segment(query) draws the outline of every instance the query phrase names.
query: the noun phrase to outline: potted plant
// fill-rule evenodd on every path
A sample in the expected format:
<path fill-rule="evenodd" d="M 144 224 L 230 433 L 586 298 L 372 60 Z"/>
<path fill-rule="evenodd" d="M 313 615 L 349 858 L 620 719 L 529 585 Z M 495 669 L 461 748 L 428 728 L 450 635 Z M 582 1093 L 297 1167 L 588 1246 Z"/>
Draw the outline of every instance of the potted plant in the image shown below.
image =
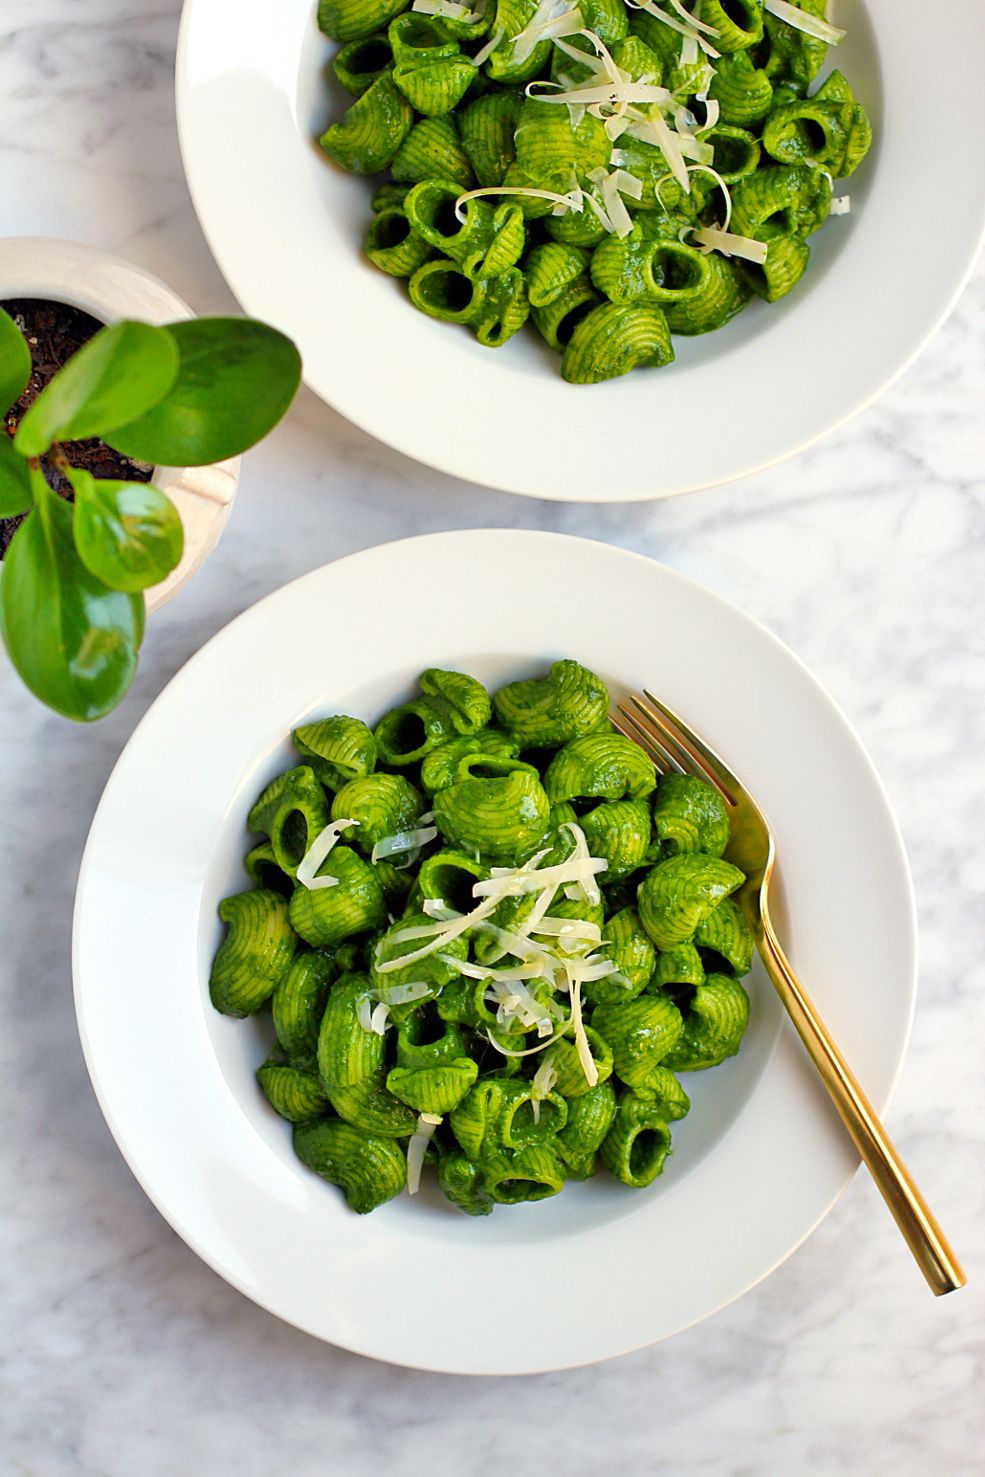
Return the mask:
<path fill-rule="evenodd" d="M 35 695 L 65 717 L 86 721 L 101 717 L 119 702 L 132 682 L 144 628 L 144 591 L 162 583 L 181 561 L 186 536 L 172 499 L 152 482 L 98 477 L 67 459 L 61 443 L 96 436 L 123 456 L 169 470 L 213 466 L 239 454 L 267 434 L 287 410 L 300 382 L 300 357 L 291 341 L 271 327 L 243 318 L 192 318 L 161 325 L 125 318 L 100 329 L 45 386 L 21 416 L 13 434 L 0 433 L 0 516 L 27 513 L 6 551 L 0 579 L 0 632 L 15 668 Z M 18 400 L 32 376 L 29 344 L 11 317 L 0 309 L 0 414 Z M 45 475 L 46 469 L 64 476 L 74 493 L 74 505 L 56 495 Z"/>
<path fill-rule="evenodd" d="M 104 325 L 126 317 L 159 325 L 196 316 L 185 302 L 163 281 L 139 265 L 89 244 L 50 237 L 14 237 L 0 239 L 0 305 L 15 313 L 26 334 L 33 336 L 32 327 L 17 310 L 26 298 L 35 309 L 70 320 L 68 337 L 82 342 Z M 160 464 L 151 468 L 149 480 L 168 495 L 181 515 L 185 545 L 180 564 L 160 583 L 145 591 L 145 610 L 149 616 L 166 603 L 197 573 L 218 542 L 233 507 L 242 459 L 238 456 L 200 467 L 176 467 Z M 64 362 L 71 344 L 32 346 L 32 357 L 49 360 L 47 371 Z M 13 529 L 10 520 L 0 521 L 0 561 Z M 87 322 L 89 331 L 79 334 L 79 325 Z M 78 447 L 72 445 L 68 455 L 74 460 Z M 109 458 L 124 461 L 106 447 Z M 102 475 L 122 475 L 109 470 Z"/>

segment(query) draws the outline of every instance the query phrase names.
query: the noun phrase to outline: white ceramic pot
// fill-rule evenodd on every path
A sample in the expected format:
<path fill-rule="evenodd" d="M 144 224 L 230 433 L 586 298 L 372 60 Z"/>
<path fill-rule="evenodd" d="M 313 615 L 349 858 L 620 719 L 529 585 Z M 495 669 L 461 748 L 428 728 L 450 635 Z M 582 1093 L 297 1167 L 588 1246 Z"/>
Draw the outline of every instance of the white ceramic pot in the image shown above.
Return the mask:
<path fill-rule="evenodd" d="M 192 311 L 174 292 L 150 272 L 119 257 L 86 244 L 45 237 L 22 237 L 0 240 L 0 301 L 19 298 L 45 299 L 64 303 L 86 312 L 104 324 L 132 317 L 157 325 L 193 317 Z M 151 481 L 168 496 L 179 512 L 184 530 L 184 549 L 181 561 L 168 578 L 145 592 L 146 609 L 150 615 L 168 601 L 196 574 L 216 544 L 230 513 L 238 482 L 241 461 L 238 456 L 209 466 L 185 468 L 156 466 Z"/>

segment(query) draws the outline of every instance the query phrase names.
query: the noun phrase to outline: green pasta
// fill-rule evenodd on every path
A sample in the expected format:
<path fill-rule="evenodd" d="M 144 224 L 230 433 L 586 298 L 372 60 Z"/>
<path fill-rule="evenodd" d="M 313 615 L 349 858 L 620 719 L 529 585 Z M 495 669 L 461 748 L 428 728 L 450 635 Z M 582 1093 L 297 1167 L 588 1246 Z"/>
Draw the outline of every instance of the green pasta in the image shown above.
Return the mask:
<path fill-rule="evenodd" d="M 402 775 L 379 773 L 350 782 L 338 791 L 332 803 L 331 817 L 334 822 L 352 818 L 359 827 L 353 831 L 353 844 L 366 855 L 371 855 L 377 843 L 390 836 L 411 830 L 425 809 L 423 798 L 412 784 Z"/>
<path fill-rule="evenodd" d="M 517 760 L 488 758 L 482 755 L 466 756 L 457 766 L 455 782 L 433 795 L 434 819 L 442 833 L 454 844 L 480 852 L 496 863 L 518 865 L 533 854 L 549 828 L 550 804 L 536 769 Z M 474 777 L 470 772 L 474 766 L 494 771 L 489 778 Z"/>
<path fill-rule="evenodd" d="M 331 125 L 320 139 L 321 148 L 341 167 L 360 174 L 374 174 L 390 165 L 412 127 L 415 115 L 412 105 L 396 87 L 390 70 L 385 70 L 348 109 L 341 123 Z"/>
<path fill-rule="evenodd" d="M 323 785 L 335 791 L 351 781 L 364 777 L 374 771 L 376 760 L 376 745 L 372 733 L 364 723 L 354 718 L 340 716 L 295 729 L 292 736 L 295 746 L 306 759 Z"/>
<path fill-rule="evenodd" d="M 371 865 L 350 848 L 339 846 L 333 851 L 319 871 L 319 877 L 332 876 L 338 885 L 321 890 L 310 890 L 304 886 L 295 888 L 290 904 L 290 921 L 298 935 L 315 948 L 333 947 L 352 934 L 381 926 L 386 918 L 381 884 Z"/>
<path fill-rule="evenodd" d="M 475 179 L 468 156 L 463 147 L 453 117 L 433 117 L 424 119 L 412 127 L 392 160 L 391 167 L 394 181 L 415 183 L 435 179 L 454 182 L 457 194 L 474 187 Z"/>
<path fill-rule="evenodd" d="M 712 974 L 696 989 L 677 1044 L 663 1059 L 663 1066 L 671 1071 L 691 1071 L 715 1066 L 737 1051 L 748 1022 L 749 1006 L 748 996 L 740 983 L 729 976 Z"/>
<path fill-rule="evenodd" d="M 701 852 L 721 858 L 729 839 L 729 818 L 723 801 L 717 791 L 694 776 L 671 773 L 661 779 L 653 809 L 654 831 L 667 844 L 671 854 L 679 852 Z"/>
<path fill-rule="evenodd" d="M 323 1118 L 296 1127 L 293 1137 L 294 1148 L 302 1162 L 329 1181 L 343 1189 L 348 1204 L 355 1213 L 365 1214 L 397 1195 L 406 1183 L 406 1158 L 392 1141 L 376 1138 L 339 1119 Z"/>
<path fill-rule="evenodd" d="M 469 674 L 433 666 L 420 675 L 420 693 L 383 714 L 374 729 L 351 715 L 327 716 L 294 731 L 302 762 L 270 781 L 249 813 L 249 825 L 261 838 L 245 859 L 254 888 L 223 900 L 218 912 L 229 930 L 213 961 L 209 992 L 218 1011 L 244 1017 L 270 1004 L 276 1045 L 255 1075 L 269 1109 L 291 1124 L 298 1159 L 341 1190 L 353 1212 L 368 1213 L 407 1187 L 416 1194 L 424 1166 L 433 1165 L 445 1198 L 468 1216 L 546 1198 L 604 1171 L 630 1188 L 646 1188 L 660 1173 L 670 1152 L 671 1124 L 689 1113 L 689 1097 L 676 1074 L 714 1068 L 739 1051 L 750 1003 L 740 979 L 752 966 L 753 939 L 734 895 L 745 878 L 727 859 L 729 816 L 715 788 L 699 778 L 658 775 L 645 751 L 612 729 L 606 683 L 575 661 L 562 659 L 545 674 L 509 683 L 491 694 Z M 557 242 L 541 250 L 543 287 L 578 262 L 579 249 Z"/>
<path fill-rule="evenodd" d="M 453 783 L 460 760 L 469 755 L 476 755 L 487 761 L 517 758 L 519 745 L 505 735 L 492 729 L 487 729 L 480 735 L 464 736 L 444 744 L 430 752 L 423 761 L 421 767 L 422 788 L 431 795 Z"/>
<path fill-rule="evenodd" d="M 272 1016 L 278 1040 L 289 1064 L 301 1068 L 313 1065 L 316 1056 L 319 1028 L 330 984 L 339 971 L 330 956 L 314 950 L 306 950 L 297 953 L 275 989 L 272 1000 Z"/>
<path fill-rule="evenodd" d="M 447 115 L 462 98 L 476 75 L 476 67 L 469 57 L 463 54 L 457 41 L 447 39 L 439 28 L 409 11 L 390 22 L 388 35 L 393 57 L 393 80 L 417 112 L 429 117 Z"/>
<path fill-rule="evenodd" d="M 300 766 L 277 778 L 262 794 L 250 814 L 249 823 L 252 830 L 267 835 L 278 867 L 289 877 L 295 877 L 298 866 L 316 836 L 329 823 L 325 794 L 312 769 L 307 766 Z"/>
<path fill-rule="evenodd" d="M 653 978 L 656 961 L 654 945 L 642 927 L 637 912 L 630 906 L 610 915 L 602 930 L 602 938 L 608 945 L 608 956 L 616 964 L 619 977 L 617 983 L 605 977 L 586 984 L 584 994 L 590 1002 L 602 1005 L 626 1003 L 644 990 Z"/>
<path fill-rule="evenodd" d="M 297 938 L 289 920 L 289 906 L 279 894 L 262 888 L 225 899 L 219 906 L 219 916 L 229 927 L 229 933 L 216 954 L 210 977 L 210 995 L 215 1008 L 225 1014 L 241 1017 L 255 1013 L 270 998 L 289 966 L 296 947 Z"/>
<path fill-rule="evenodd" d="M 434 248 L 425 241 L 413 230 L 404 209 L 396 206 L 377 215 L 367 231 L 365 246 L 366 255 L 377 268 L 395 277 L 409 277 L 433 255 Z"/>
<path fill-rule="evenodd" d="M 270 1104 L 279 1115 L 293 1123 L 303 1123 L 322 1116 L 329 1105 L 329 1097 L 316 1072 L 295 1067 L 271 1058 L 257 1072 L 257 1079 Z"/>
<path fill-rule="evenodd" d="M 497 1204 L 510 1205 L 543 1199 L 560 1192 L 564 1183 L 564 1175 L 556 1155 L 547 1146 L 531 1145 L 513 1153 L 503 1152 L 487 1160 L 483 1178 L 486 1191 Z"/>
<path fill-rule="evenodd" d="M 359 97 L 393 65 L 393 51 L 386 32 L 378 32 L 352 41 L 341 49 L 334 59 L 333 68 L 336 76 L 343 88 L 355 97 Z"/>
<path fill-rule="evenodd" d="M 675 0 L 572 0 L 567 9 L 544 0 L 493 0 L 475 9 L 447 0 L 321 0 L 317 22 L 327 37 L 344 43 L 332 62 L 337 79 L 355 101 L 319 140 L 326 154 L 343 169 L 368 174 L 390 167 L 394 182 L 416 187 L 406 198 L 378 188 L 363 250 L 374 267 L 406 283 L 411 303 L 425 314 L 469 330 L 487 347 L 501 347 L 530 319 L 535 332 L 561 357 L 560 374 L 570 384 L 591 384 L 674 360 L 673 335 L 692 336 L 722 329 L 756 297 L 770 304 L 795 288 L 809 263 L 808 237 L 822 225 L 832 205 L 832 180 L 848 179 L 872 145 L 872 126 L 840 70 L 817 82 L 829 48 L 843 35 L 824 23 L 824 0 L 801 0 L 781 18 L 759 0 L 704 0 L 693 15 Z M 836 214 L 849 211 L 849 197 L 839 197 Z M 793 185 L 783 170 L 804 170 Z"/>
<path fill-rule="evenodd" d="M 639 890 L 639 913 L 644 927 L 658 948 L 665 949 L 684 942 L 693 936 L 696 928 L 721 901 L 744 881 L 743 874 L 729 862 L 695 853 L 685 853 L 659 862 L 648 874 Z"/>
<path fill-rule="evenodd" d="M 656 787 L 656 767 L 643 749 L 624 736 L 610 731 L 585 735 L 571 741 L 555 755 L 544 777 L 544 786 L 551 803 L 575 798 L 600 797 L 612 802 L 626 798 L 636 800 L 649 796 Z"/>
<path fill-rule="evenodd" d="M 627 1091 L 620 1098 L 612 1125 L 601 1147 L 603 1164 L 613 1177 L 634 1188 L 646 1188 L 662 1170 L 671 1148 L 670 1130 L 658 1104 Z"/>

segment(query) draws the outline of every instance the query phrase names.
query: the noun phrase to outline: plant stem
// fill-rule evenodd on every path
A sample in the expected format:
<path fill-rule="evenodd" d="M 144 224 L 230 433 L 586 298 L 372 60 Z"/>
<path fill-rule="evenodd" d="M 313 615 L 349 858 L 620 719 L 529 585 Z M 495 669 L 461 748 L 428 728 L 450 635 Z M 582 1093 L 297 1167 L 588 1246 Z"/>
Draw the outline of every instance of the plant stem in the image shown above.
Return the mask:
<path fill-rule="evenodd" d="M 40 457 L 35 456 L 27 459 L 29 477 L 34 501 L 36 506 L 43 506 L 46 498 L 51 492 L 42 470 Z"/>
<path fill-rule="evenodd" d="M 46 459 L 69 480 L 70 466 L 60 445 L 58 442 L 53 442 L 46 455 Z"/>

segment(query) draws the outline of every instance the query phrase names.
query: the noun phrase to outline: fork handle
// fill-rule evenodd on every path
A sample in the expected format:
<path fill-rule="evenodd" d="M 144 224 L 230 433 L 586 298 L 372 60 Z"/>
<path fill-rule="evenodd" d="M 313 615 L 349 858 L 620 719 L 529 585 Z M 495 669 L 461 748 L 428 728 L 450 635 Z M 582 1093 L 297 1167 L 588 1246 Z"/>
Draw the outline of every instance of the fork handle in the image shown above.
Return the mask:
<path fill-rule="evenodd" d="M 772 981 L 836 1107 L 932 1291 L 937 1297 L 962 1287 L 967 1279 L 947 1240 L 869 1102 L 787 960 L 764 907 L 762 933 L 756 938 L 760 954 Z"/>

